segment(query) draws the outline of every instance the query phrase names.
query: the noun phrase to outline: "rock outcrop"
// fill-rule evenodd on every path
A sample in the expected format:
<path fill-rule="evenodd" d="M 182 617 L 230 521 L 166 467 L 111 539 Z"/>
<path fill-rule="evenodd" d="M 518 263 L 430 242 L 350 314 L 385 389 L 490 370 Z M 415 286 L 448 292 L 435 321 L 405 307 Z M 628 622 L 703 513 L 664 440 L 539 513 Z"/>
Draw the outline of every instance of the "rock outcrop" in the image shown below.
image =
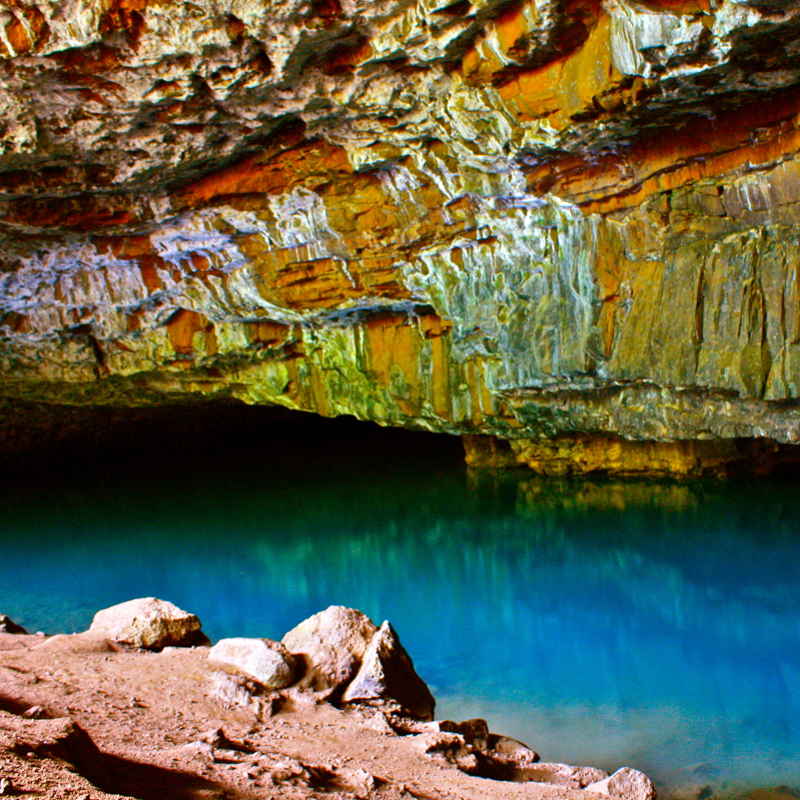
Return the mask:
<path fill-rule="evenodd" d="M 226 398 L 472 436 L 471 461 L 493 461 L 492 453 L 543 472 L 724 473 L 736 465 L 766 467 L 800 442 L 800 247 L 800 8 L 785 0 L 380 0 L 158 0 L 12 0 L 0 15 L 0 395 L 11 409 L 21 402 L 125 407 Z"/>

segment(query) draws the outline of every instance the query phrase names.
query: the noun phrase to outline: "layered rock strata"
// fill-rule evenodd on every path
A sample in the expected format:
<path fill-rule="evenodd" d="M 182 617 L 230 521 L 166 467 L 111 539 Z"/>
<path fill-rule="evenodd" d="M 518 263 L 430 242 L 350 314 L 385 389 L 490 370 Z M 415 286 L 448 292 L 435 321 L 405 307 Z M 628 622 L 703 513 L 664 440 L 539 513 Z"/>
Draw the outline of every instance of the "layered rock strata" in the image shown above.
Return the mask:
<path fill-rule="evenodd" d="M 0 14 L 0 392 L 8 402 L 127 406 L 227 398 L 484 438 L 469 440 L 472 461 L 492 461 L 499 450 L 540 471 L 720 473 L 737 463 L 766 465 L 800 440 L 800 256 L 800 8 L 786 0 L 474 0 L 290 0 L 282 2 L 239 0 L 9 0 Z"/>

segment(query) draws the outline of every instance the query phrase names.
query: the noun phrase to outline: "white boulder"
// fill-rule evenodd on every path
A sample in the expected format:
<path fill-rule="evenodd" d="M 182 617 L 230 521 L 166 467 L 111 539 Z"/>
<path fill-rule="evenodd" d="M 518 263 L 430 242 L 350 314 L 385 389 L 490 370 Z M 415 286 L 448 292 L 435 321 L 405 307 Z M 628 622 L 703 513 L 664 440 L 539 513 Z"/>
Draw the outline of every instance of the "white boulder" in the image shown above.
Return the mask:
<path fill-rule="evenodd" d="M 643 773 L 629 767 L 622 767 L 605 779 L 586 785 L 586 791 L 607 795 L 615 800 L 654 800 L 656 793 L 655 787 L 651 779 Z"/>
<path fill-rule="evenodd" d="M 355 675 L 358 670 L 365 651 L 377 629 L 370 619 L 360 611 L 342 606 L 331 606 L 300 623 L 283 637 L 282 642 L 291 653 L 303 656 L 309 668 L 309 680 L 317 689 L 334 689 L 345 686 Z"/>
<path fill-rule="evenodd" d="M 113 641 L 135 647 L 158 650 L 168 646 L 190 646 L 209 642 L 201 631 L 201 624 L 198 617 L 179 608 L 170 602 L 151 597 L 135 599 L 121 603 L 97 612 L 90 627 L 89 632 L 104 636 Z"/>
<path fill-rule="evenodd" d="M 212 665 L 243 676 L 254 681 L 268 689 L 282 689 L 295 682 L 298 673 L 297 660 L 286 648 L 283 644 L 268 639 L 254 638 L 229 638 L 221 640 L 210 649 L 208 656 L 209 661 Z"/>

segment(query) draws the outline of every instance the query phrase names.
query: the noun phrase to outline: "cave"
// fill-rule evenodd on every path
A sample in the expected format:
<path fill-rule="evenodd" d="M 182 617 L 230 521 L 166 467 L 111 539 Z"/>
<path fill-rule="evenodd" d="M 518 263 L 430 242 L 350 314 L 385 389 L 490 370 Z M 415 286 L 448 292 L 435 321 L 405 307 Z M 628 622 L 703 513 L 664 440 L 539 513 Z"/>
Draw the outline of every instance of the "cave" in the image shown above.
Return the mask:
<path fill-rule="evenodd" d="M 98 775 L 102 763 L 168 782 L 174 761 L 176 792 L 204 797 L 497 798 L 653 800 L 656 790 L 676 800 L 789 800 L 800 796 L 797 473 L 800 436 L 800 5 L 782 0 L 9 0 L 0 7 L 0 478 L 0 794 L 87 797 L 128 785 Z M 249 652 L 258 675 L 218 654 Z M 93 759 L 88 771 L 64 743 L 72 737 Z M 147 625 L 161 614 L 169 631 L 157 636 Z M 96 622 L 127 613 L 124 626 Z"/>

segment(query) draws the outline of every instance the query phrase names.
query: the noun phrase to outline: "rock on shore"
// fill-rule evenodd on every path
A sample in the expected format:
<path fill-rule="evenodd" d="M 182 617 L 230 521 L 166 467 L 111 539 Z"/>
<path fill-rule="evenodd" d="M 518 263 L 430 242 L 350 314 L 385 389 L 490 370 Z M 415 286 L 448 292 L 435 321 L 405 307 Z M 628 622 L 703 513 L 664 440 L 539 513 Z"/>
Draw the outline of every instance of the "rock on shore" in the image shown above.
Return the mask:
<path fill-rule="evenodd" d="M 303 656 L 308 666 L 309 678 L 317 689 L 339 689 L 355 676 L 365 652 L 377 628 L 371 620 L 360 611 L 340 606 L 331 606 L 300 623 L 283 637 L 282 642 L 289 650 Z"/>
<path fill-rule="evenodd" d="M 160 615 L 136 615 L 139 646 L 131 638 L 103 638 L 100 624 L 79 635 L 47 637 L 0 632 L 0 789 L 6 794 L 35 792 L 39 798 L 66 800 L 170 797 L 177 800 L 323 797 L 392 800 L 404 798 L 486 800 L 654 800 L 652 781 L 635 770 L 624 768 L 611 775 L 594 768 L 538 763 L 538 754 L 521 743 L 490 732 L 484 720 L 430 722 L 434 701 L 388 621 L 378 627 L 358 610 L 332 606 L 298 625 L 281 643 L 266 639 L 226 639 L 209 648 L 186 641 L 157 650 L 153 630 L 163 630 Z M 97 613 L 101 621 L 144 608 L 185 615 L 170 604 L 149 597 Z M 219 694 L 219 678 L 239 680 L 237 696 Z M 340 682 L 320 689 L 317 681 L 325 674 Z M 290 652 L 303 643 L 302 656 Z M 199 620 L 189 639 L 200 631 Z"/>
<path fill-rule="evenodd" d="M 200 621 L 195 615 L 187 613 L 171 603 L 155 598 L 149 597 L 135 599 L 98 611 L 94 618 L 89 631 L 95 634 L 102 635 L 115 642 L 141 648 L 162 649 L 167 646 L 182 646 L 207 643 L 207 638 L 202 634 Z"/>
<path fill-rule="evenodd" d="M 300 670 L 297 657 L 293 656 L 281 643 L 266 639 L 240 638 L 228 638 L 220 641 L 212 647 L 209 653 L 209 664 L 243 676 L 256 682 L 266 689 L 282 689 L 294 683 Z"/>
<path fill-rule="evenodd" d="M 6 614 L 0 614 L 0 633 L 21 634 L 27 633 L 27 631 L 21 626 L 16 623 Z"/>
<path fill-rule="evenodd" d="M 384 621 L 380 628 L 374 633 L 363 655 L 358 672 L 346 688 L 342 696 L 344 702 L 368 702 L 388 697 L 398 701 L 403 709 L 413 716 L 422 719 L 432 719 L 435 705 L 434 699 L 427 687 L 414 670 L 411 660 L 388 621 Z"/>

